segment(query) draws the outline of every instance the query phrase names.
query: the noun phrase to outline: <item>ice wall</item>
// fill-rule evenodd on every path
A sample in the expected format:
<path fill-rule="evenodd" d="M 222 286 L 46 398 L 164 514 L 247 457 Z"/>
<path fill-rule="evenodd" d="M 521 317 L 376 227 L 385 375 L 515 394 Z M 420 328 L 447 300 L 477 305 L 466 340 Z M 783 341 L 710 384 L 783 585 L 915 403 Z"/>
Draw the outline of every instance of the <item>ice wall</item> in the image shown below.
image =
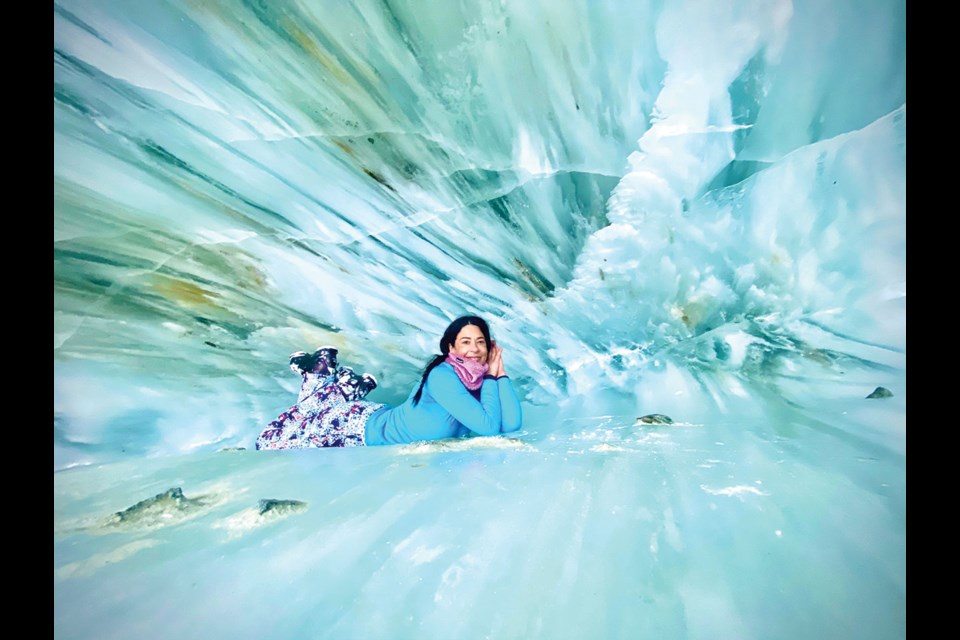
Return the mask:
<path fill-rule="evenodd" d="M 906 636 L 906 192 L 905 1 L 669 1 L 205 2 L 76 0 L 54 3 L 54 636 L 59 639 L 194 638 L 450 638 L 891 639 Z M 388 403 L 405 397 L 449 318 L 467 312 L 488 316 L 524 403 L 525 427 L 518 438 L 484 438 L 393 447 L 266 452 L 250 450 L 257 432 L 297 396 L 287 354 L 327 343 L 382 381 L 373 398 Z M 649 412 L 671 415 L 670 426 L 636 421 Z M 880 385 L 893 396 L 866 399 Z"/>
<path fill-rule="evenodd" d="M 905 395 L 905 3 L 901 2 L 582 2 L 401 2 L 57 2 L 54 6 L 54 468 L 127 457 L 251 445 L 259 427 L 285 408 L 296 391 L 285 362 L 288 353 L 329 343 L 381 380 L 377 401 L 396 402 L 406 395 L 448 319 L 469 311 L 488 316 L 530 413 L 667 412 L 690 418 L 770 411 L 769 402 L 812 412 L 836 394 L 865 394 L 881 383 Z"/>

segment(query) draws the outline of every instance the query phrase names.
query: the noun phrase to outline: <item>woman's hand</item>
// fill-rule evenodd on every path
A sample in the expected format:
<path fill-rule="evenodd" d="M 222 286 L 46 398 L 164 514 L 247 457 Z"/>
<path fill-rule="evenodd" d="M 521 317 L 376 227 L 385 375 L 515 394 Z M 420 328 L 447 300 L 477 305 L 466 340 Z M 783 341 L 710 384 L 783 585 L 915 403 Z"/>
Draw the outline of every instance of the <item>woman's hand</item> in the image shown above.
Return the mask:
<path fill-rule="evenodd" d="M 505 373 L 502 358 L 503 349 L 494 341 L 489 352 L 487 361 L 489 367 L 488 374 L 497 377 L 505 375 Z"/>

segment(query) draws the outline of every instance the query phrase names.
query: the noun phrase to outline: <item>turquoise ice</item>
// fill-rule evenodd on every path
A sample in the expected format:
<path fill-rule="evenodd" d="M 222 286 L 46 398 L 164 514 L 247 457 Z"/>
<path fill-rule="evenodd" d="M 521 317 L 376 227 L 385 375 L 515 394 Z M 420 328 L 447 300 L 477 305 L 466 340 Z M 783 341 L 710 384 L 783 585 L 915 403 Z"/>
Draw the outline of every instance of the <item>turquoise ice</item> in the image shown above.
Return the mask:
<path fill-rule="evenodd" d="M 904 2 L 675 1 L 247 2 L 58 2 L 54 4 L 54 622 L 56 638 L 903 638 L 906 634 L 906 40 Z M 369 399 L 394 404 L 406 397 L 448 320 L 465 312 L 488 317 L 524 405 L 525 429 L 517 436 L 344 451 L 255 452 L 258 431 L 295 400 L 298 382 L 286 366 L 289 352 L 335 344 L 344 363 L 374 374 L 381 384 Z M 637 420 L 653 413 L 671 416 L 672 425 Z"/>

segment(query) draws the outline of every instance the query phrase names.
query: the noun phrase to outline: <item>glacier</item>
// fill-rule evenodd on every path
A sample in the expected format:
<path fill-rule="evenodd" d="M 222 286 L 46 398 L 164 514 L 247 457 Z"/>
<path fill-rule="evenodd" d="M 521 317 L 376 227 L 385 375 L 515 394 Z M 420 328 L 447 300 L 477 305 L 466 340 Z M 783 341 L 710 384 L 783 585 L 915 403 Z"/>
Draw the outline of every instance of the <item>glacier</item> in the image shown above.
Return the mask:
<path fill-rule="evenodd" d="M 903 638 L 906 632 L 906 12 L 904 1 L 672 0 L 413 2 L 409 0 L 168 1 L 57 0 L 54 5 L 54 628 L 56 638 L 587 638 Z M 524 405 L 524 429 L 519 435 L 349 450 L 253 451 L 259 430 L 295 401 L 298 381 L 286 366 L 290 352 L 335 344 L 343 361 L 380 379 L 370 400 L 399 404 L 414 384 L 448 321 L 467 312 L 487 317 Z M 647 414 L 666 414 L 671 424 L 644 423 Z"/>

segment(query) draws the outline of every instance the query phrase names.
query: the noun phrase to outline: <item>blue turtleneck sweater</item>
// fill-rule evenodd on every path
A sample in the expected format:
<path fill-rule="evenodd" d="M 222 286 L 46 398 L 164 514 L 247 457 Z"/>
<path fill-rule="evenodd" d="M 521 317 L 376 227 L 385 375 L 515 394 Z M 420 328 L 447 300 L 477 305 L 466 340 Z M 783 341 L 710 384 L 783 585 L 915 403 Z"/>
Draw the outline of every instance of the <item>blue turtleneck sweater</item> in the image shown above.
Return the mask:
<path fill-rule="evenodd" d="M 398 444 L 463 436 L 470 433 L 487 436 L 517 431 L 523 426 L 520 402 L 508 377 L 485 376 L 479 391 L 473 393 L 465 387 L 450 364 L 442 363 L 433 369 L 428 376 L 419 402 L 414 406 L 413 398 L 419 385 L 415 386 L 404 403 L 395 407 L 386 406 L 370 416 L 365 428 L 365 442 L 367 446 Z"/>

